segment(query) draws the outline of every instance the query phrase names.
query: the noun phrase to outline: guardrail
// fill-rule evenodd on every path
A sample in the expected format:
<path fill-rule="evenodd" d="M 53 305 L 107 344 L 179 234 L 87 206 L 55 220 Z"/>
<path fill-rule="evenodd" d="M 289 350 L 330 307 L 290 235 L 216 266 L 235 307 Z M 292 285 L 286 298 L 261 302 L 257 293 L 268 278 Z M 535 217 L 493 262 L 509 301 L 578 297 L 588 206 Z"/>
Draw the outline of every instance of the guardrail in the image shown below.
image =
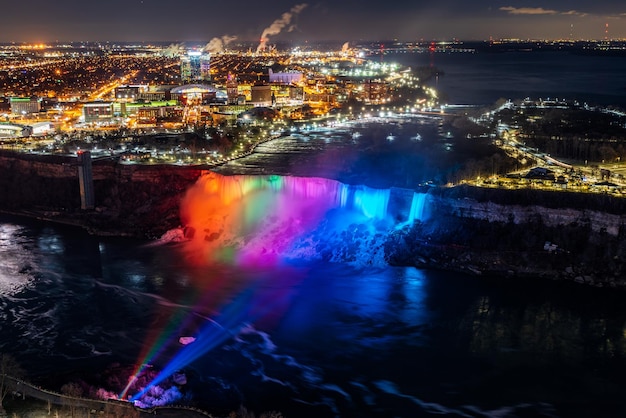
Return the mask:
<path fill-rule="evenodd" d="M 167 410 L 183 410 L 193 412 L 199 415 L 207 417 L 214 418 L 212 414 L 194 407 L 182 405 L 160 406 L 147 409 L 137 407 L 132 403 L 127 401 L 114 399 L 101 400 L 78 397 L 63 394 L 48 390 L 34 385 L 21 379 L 6 375 L 2 375 L 4 380 L 4 384 L 14 396 L 20 396 L 24 398 L 27 396 L 41 400 L 50 402 L 56 405 L 72 405 L 76 407 L 88 409 L 92 411 L 100 411 L 104 410 L 106 406 L 115 405 L 123 408 L 132 409 L 144 414 L 158 415 L 159 410 L 164 412 Z"/>

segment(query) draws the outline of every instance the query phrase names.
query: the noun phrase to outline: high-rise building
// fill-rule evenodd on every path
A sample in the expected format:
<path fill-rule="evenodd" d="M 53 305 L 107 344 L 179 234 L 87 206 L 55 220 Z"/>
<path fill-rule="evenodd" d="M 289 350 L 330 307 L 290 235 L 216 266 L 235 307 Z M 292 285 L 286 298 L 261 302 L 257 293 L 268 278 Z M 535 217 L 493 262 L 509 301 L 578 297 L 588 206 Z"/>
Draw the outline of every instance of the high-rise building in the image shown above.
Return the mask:
<path fill-rule="evenodd" d="M 40 112 L 41 108 L 41 101 L 39 98 L 35 97 L 21 98 L 23 97 L 11 97 L 10 100 L 11 113 L 15 115 L 23 115 L 32 114 Z"/>
<path fill-rule="evenodd" d="M 232 74 L 229 73 L 227 79 L 226 83 L 227 99 L 229 104 L 237 104 L 239 95 L 238 88 L 238 83 L 236 77 Z"/>
<path fill-rule="evenodd" d="M 210 81 L 210 54 L 200 51 L 188 51 L 186 55 L 181 56 L 181 79 L 184 84 Z"/>

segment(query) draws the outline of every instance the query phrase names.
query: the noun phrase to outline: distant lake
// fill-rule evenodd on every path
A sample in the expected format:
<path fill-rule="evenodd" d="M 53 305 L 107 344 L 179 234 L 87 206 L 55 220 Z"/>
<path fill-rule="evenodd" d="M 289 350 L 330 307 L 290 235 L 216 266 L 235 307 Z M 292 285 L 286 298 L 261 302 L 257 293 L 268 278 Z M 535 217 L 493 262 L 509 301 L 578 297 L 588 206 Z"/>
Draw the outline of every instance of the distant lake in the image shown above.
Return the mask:
<path fill-rule="evenodd" d="M 384 55 L 384 60 L 397 62 L 414 67 L 421 66 L 434 66 L 443 71 L 443 75 L 432 80 L 430 84 L 438 89 L 443 99 L 451 104 L 489 105 L 502 98 L 515 100 L 529 97 L 533 99 L 543 98 L 575 100 L 593 105 L 613 105 L 626 108 L 626 57 L 589 55 L 578 55 L 566 52 L 546 52 L 465 53 L 401 53 Z"/>

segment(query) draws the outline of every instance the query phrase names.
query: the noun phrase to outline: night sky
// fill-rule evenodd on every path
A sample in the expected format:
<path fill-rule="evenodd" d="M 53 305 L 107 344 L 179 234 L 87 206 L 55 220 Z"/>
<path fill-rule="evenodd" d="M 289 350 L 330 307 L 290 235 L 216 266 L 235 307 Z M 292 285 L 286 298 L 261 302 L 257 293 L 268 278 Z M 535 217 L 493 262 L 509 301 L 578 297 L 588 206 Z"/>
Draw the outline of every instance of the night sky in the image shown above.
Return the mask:
<path fill-rule="evenodd" d="M 537 0 L 533 2 L 516 0 L 338 0 L 302 2 L 283 0 L 260 1 L 234 0 L 111 0 L 101 1 L 79 0 L 31 0 L 23 2 L 3 0 L 0 42 L 103 41 L 207 41 L 215 37 L 236 36 L 238 40 L 257 41 L 268 26 L 289 12 L 280 32 L 269 37 L 269 41 L 287 40 L 296 42 L 374 40 L 436 40 L 482 40 L 492 38 L 575 39 L 604 39 L 607 22 L 609 38 L 626 38 L 626 2 L 619 0 Z"/>

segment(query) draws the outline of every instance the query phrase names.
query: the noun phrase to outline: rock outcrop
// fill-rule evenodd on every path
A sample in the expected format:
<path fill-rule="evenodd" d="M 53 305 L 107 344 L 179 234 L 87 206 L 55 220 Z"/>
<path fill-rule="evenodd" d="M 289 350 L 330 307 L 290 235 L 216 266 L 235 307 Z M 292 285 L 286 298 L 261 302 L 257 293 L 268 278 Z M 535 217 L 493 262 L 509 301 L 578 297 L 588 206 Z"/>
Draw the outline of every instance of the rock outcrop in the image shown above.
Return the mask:
<path fill-rule="evenodd" d="M 0 152 L 0 210 L 81 226 L 94 233 L 146 237 L 158 237 L 166 231 L 180 225 L 179 204 L 183 194 L 198 178 L 203 171 L 197 168 L 155 165 L 121 164 L 113 160 L 93 160 L 93 173 L 95 196 L 95 210 L 81 210 L 77 158 L 28 155 Z"/>
<path fill-rule="evenodd" d="M 472 274 L 493 275 L 504 277 L 539 277 L 557 280 L 568 280 L 598 286 L 626 288 L 626 244 L 625 215 L 581 208 L 567 208 L 567 194 L 561 194 L 563 207 L 546 207 L 539 201 L 532 205 L 500 204 L 489 201 L 479 201 L 470 197 L 430 196 L 429 202 L 431 217 L 392 233 L 385 245 L 387 261 L 392 264 L 462 271 Z"/>

